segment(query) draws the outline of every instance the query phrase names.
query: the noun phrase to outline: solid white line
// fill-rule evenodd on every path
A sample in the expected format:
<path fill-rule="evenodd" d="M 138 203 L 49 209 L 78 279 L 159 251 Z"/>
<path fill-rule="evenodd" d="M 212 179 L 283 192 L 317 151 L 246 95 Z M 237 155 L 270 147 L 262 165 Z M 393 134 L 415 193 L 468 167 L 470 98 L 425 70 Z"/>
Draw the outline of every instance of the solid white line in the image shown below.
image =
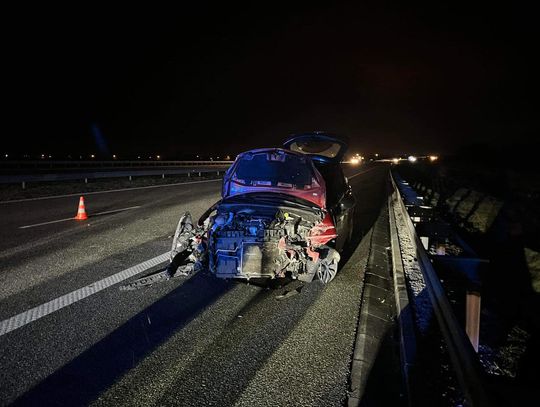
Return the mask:
<path fill-rule="evenodd" d="M 0 322 L 0 336 L 12 331 L 43 317 L 70 305 L 131 277 L 145 271 L 162 263 L 169 259 L 169 251 L 160 255 L 122 271 L 93 283 L 52 300 L 7 319 Z"/>
<path fill-rule="evenodd" d="M 72 218 L 50 221 L 31 225 L 21 226 L 20 225 L 19 229 L 25 229 L 44 225 L 62 222 L 66 221 L 75 220 L 74 216 Z M 95 213 L 88 216 L 90 217 L 107 214 L 123 211 L 139 208 L 142 206 L 134 206 L 132 207 L 124 208 Z"/>
<path fill-rule="evenodd" d="M 32 201 L 69 197 L 85 195 L 105 194 L 104 193 L 120 192 L 145 189 L 177 186 L 188 185 L 222 181 L 222 179 L 217 179 L 213 180 L 209 180 L 189 182 L 169 184 L 147 186 L 143 187 L 127 188 L 111 190 L 103 191 L 87 192 L 83 192 L 71 194 L 60 195 L 31 198 L 22 199 L 14 200 L 0 201 L 0 204 L 5 204 Z"/>
<path fill-rule="evenodd" d="M 74 217 L 70 217 L 72 218 L 69 218 L 58 220 L 51 221 L 39 223 L 37 224 L 22 226 L 19 227 L 19 229 L 24 229 L 41 226 L 44 225 L 56 223 L 67 221 L 74 220 Z"/>
<path fill-rule="evenodd" d="M 371 171 L 379 167 L 374 167 L 372 168 L 362 172 L 360 172 L 349 177 L 346 178 L 351 179 L 359 175 L 361 175 Z"/>

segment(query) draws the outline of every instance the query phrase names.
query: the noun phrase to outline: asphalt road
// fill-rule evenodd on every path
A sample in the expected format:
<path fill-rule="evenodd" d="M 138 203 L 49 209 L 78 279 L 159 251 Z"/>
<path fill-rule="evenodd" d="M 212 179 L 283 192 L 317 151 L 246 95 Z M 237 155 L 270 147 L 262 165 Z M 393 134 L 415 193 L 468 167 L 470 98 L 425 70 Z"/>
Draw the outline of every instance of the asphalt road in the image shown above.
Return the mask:
<path fill-rule="evenodd" d="M 371 228 L 384 201 L 387 166 L 377 166 L 366 169 L 349 169 L 350 180 L 358 200 L 355 235 L 358 246 L 330 285 L 292 283 L 280 289 L 218 280 L 201 273 L 189 278 L 178 278 L 141 290 L 125 292 L 114 285 L 65 306 L 40 318 L 24 312 L 82 287 L 94 287 L 101 280 L 167 252 L 180 214 L 189 209 L 196 218 L 219 198 L 220 183 L 215 181 L 196 184 L 85 195 L 89 221 L 47 223 L 72 217 L 77 208 L 78 196 L 0 204 L 0 322 L 20 314 L 29 322 L 0 336 L 0 404 L 39 405 L 251 405 L 342 405 L 347 395 L 349 374 Z M 301 292 L 285 299 L 275 298 L 296 288 Z M 158 264 L 144 272 L 160 269 Z"/>

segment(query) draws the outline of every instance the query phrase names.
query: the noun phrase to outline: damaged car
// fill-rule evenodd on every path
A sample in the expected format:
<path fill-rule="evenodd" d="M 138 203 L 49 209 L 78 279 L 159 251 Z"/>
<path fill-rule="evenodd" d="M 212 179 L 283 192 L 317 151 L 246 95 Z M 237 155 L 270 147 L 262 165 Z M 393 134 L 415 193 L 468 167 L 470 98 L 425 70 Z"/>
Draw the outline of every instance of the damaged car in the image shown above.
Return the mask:
<path fill-rule="evenodd" d="M 248 151 L 239 155 L 224 176 L 222 188 L 222 199 L 215 204 L 194 225 L 190 214 L 186 213 L 181 217 L 173 241 L 168 275 L 181 274 L 190 274 L 205 268 L 218 278 L 251 280 L 251 279 L 288 277 L 308 282 L 316 278 L 327 284 L 336 276 L 341 252 L 350 240 L 353 232 L 353 214 L 355 199 L 340 164 L 347 148 L 345 143 L 329 135 L 318 133 L 296 135 L 286 142 L 283 148 L 267 148 Z"/>

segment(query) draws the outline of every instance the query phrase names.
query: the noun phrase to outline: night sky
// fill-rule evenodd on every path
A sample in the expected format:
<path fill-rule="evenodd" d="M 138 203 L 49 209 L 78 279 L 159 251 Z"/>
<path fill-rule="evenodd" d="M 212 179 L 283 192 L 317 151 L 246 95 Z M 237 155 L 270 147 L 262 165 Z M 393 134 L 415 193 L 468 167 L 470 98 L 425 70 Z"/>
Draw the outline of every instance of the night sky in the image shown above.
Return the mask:
<path fill-rule="evenodd" d="M 77 8 L 28 7 L 3 13 L 3 97 L 8 107 L 4 109 L 2 152 L 63 155 L 96 154 L 105 158 L 114 153 L 121 157 L 159 154 L 165 158 L 181 158 L 184 154 L 232 155 L 246 149 L 279 145 L 291 133 L 322 129 L 349 137 L 352 151 L 363 153 L 451 153 L 474 142 L 502 148 L 511 143 L 533 143 L 538 136 L 539 65 L 534 62 L 538 49 L 538 16 L 524 5 L 510 2 L 499 8 L 493 3 L 455 5 L 410 3 L 397 6 L 379 2 L 294 6 L 268 2 L 249 8 L 227 4 L 191 6 L 177 9 L 137 6 L 115 9 L 93 5 Z"/>

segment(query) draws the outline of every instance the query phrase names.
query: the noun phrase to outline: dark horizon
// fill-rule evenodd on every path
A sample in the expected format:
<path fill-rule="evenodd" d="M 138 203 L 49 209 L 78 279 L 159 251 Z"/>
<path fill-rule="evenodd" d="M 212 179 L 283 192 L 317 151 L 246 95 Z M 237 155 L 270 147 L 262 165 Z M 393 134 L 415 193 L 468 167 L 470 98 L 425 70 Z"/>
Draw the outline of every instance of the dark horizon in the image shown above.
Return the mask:
<path fill-rule="evenodd" d="M 445 5 L 375 6 L 334 4 L 329 6 L 293 7 L 190 6 L 179 11 L 143 8 L 71 10 L 71 16 L 63 17 L 69 10 L 14 10 L 6 31 L 7 93 L 8 107 L 4 131 L 2 154 L 85 154 L 131 156 L 146 154 L 176 157 L 186 154 L 226 155 L 252 148 L 277 146 L 292 133 L 320 130 L 348 136 L 352 152 L 390 154 L 451 154 L 470 144 L 483 144 L 496 150 L 514 144 L 533 145 L 537 137 L 536 101 L 538 88 L 537 66 L 532 55 L 538 30 L 531 11 L 516 5 L 495 7 Z"/>

